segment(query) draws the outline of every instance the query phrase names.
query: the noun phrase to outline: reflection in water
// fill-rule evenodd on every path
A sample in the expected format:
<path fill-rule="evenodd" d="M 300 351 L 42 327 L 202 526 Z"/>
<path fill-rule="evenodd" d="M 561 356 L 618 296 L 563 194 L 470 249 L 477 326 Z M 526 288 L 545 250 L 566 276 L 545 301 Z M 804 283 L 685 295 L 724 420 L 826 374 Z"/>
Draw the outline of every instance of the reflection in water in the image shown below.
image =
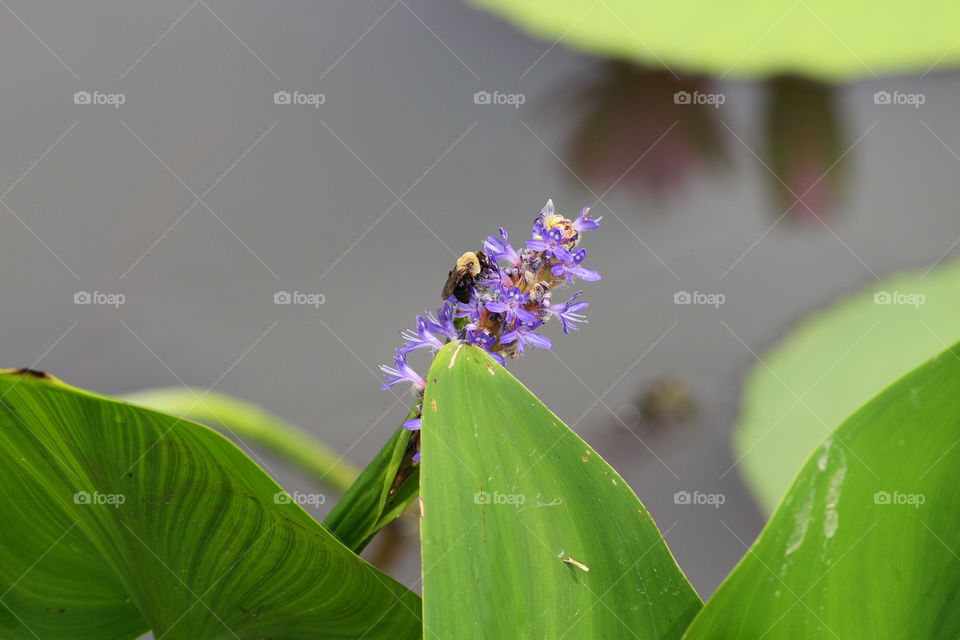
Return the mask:
<path fill-rule="evenodd" d="M 579 101 L 585 106 L 586 114 L 571 139 L 568 149 L 569 164 L 578 175 L 602 193 L 618 182 L 661 197 L 682 186 L 686 178 L 700 165 L 718 163 L 724 156 L 716 118 L 716 107 L 705 104 L 695 104 L 680 97 L 709 94 L 709 80 L 703 77 L 675 76 L 670 71 L 645 69 L 625 62 L 608 62 L 595 80 L 578 92 Z"/>
<path fill-rule="evenodd" d="M 768 98 L 765 119 L 767 162 L 770 168 L 779 178 L 770 175 L 771 190 L 777 207 L 777 215 L 786 212 L 788 219 L 811 219 L 831 208 L 839 196 L 845 171 L 843 159 L 844 138 L 836 111 L 833 86 L 797 77 L 779 77 L 767 81 Z"/>
<path fill-rule="evenodd" d="M 677 377 L 666 376 L 654 380 L 642 388 L 637 394 L 634 400 L 621 404 L 612 414 L 612 423 L 616 426 L 635 433 L 641 431 L 656 435 L 693 420 L 699 415 L 699 407 L 691 387 L 684 380 Z"/>
<path fill-rule="evenodd" d="M 666 70 L 645 69 L 623 61 L 604 62 L 600 73 L 577 91 L 576 99 L 586 113 L 571 136 L 567 151 L 567 165 L 601 195 L 618 183 L 661 198 L 683 187 L 688 177 L 699 167 L 719 168 L 726 160 L 725 137 L 721 135 L 720 119 L 726 96 L 708 76 L 677 76 Z M 762 88 L 767 95 L 763 126 L 765 162 L 776 176 L 766 172 L 770 181 L 773 213 L 795 219 L 810 219 L 830 209 L 839 195 L 843 173 L 843 136 L 834 101 L 834 87 L 816 81 L 786 76 L 769 79 Z M 750 140 L 754 135 L 736 134 Z"/>
<path fill-rule="evenodd" d="M 655 381 L 642 392 L 640 399 L 641 416 L 652 426 L 659 427 L 685 422 L 696 416 L 698 409 L 692 390 L 686 382 L 678 378 L 666 377 Z"/>

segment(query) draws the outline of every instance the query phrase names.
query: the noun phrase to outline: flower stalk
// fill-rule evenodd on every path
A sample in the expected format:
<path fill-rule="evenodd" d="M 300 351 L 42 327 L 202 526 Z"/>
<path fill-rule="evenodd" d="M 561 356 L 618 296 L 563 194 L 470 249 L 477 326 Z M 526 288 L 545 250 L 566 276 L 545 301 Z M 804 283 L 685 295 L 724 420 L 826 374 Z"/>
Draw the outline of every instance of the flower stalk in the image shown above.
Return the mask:
<path fill-rule="evenodd" d="M 519 250 L 513 247 L 505 230 L 500 227 L 498 236 L 490 236 L 483 242 L 483 249 L 475 254 L 463 254 L 478 272 L 459 284 L 467 283 L 466 291 L 449 295 L 435 313 L 427 312 L 416 318 L 415 329 L 401 332 L 404 343 L 395 353 L 393 366 L 380 365 L 386 377 L 385 389 L 404 383 L 409 383 L 416 398 L 414 409 L 403 425 L 404 430 L 418 431 L 421 427 L 422 399 L 426 381 L 408 362 L 409 354 L 423 349 L 433 355 L 447 342 L 457 340 L 481 347 L 503 366 L 510 359 L 523 356 L 530 347 L 550 349 L 553 342 L 541 333 L 542 326 L 556 317 L 566 335 L 587 320 L 582 312 L 590 303 L 577 300 L 583 292 L 579 291 L 563 302 L 555 303 L 552 296 L 557 288 L 574 280 L 595 281 L 601 277 L 598 272 L 583 265 L 587 250 L 580 247 L 583 232 L 599 228 L 599 220 L 589 217 L 589 207 L 585 207 L 575 219 L 571 220 L 556 212 L 552 200 L 548 200 L 533 224 L 530 237 Z M 419 463 L 420 451 L 411 457 L 411 463 Z M 419 437 L 411 440 L 417 445 Z"/>

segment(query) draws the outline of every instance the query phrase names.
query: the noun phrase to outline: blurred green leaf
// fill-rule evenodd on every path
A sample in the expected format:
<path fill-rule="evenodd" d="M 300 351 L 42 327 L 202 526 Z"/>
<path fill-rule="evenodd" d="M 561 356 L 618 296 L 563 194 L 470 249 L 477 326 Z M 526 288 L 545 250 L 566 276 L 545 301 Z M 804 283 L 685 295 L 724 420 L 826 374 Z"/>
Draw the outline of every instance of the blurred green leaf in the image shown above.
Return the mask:
<path fill-rule="evenodd" d="M 5 639 L 82 640 L 133 639 L 150 629 L 166 640 L 228 638 L 420 638 L 419 597 L 358 558 L 312 518 L 240 450 L 213 430 L 181 419 L 72 388 L 52 378 L 17 372 L 2 372 L 0 378 L 0 511 L 4 517 L 0 543 L 0 636 Z"/>
<path fill-rule="evenodd" d="M 920 72 L 956 66 L 960 59 L 955 25 L 960 15 L 959 6 L 932 1 L 924 4 L 860 0 L 835 1 L 827 0 L 771 0 L 732 4 L 690 0 L 663 2 L 627 0 L 472 0 L 476 4 L 501 15 L 549 43 L 561 43 L 594 53 L 668 68 L 676 72 L 706 73 L 723 76 L 752 77 L 782 73 L 796 73 L 835 81 L 882 74 Z"/>
<path fill-rule="evenodd" d="M 309 434 L 254 404 L 216 391 L 186 388 L 156 388 L 125 395 L 123 399 L 167 413 L 206 424 L 211 427 L 242 438 L 245 443 L 255 443 L 273 452 L 312 476 L 316 480 L 340 492 L 347 491 L 361 472 L 340 454 Z"/>
<path fill-rule="evenodd" d="M 756 364 L 745 385 L 741 418 L 735 432 L 736 468 L 740 470 L 766 510 L 773 510 L 812 450 L 834 427 L 896 379 L 960 338 L 960 261 L 935 270 L 889 277 L 804 321 L 770 352 L 761 355 L 762 363 Z"/>
<path fill-rule="evenodd" d="M 837 638 L 848 640 L 953 640 L 960 636 L 960 491 L 960 350 L 955 346 L 900 380 L 846 420 L 811 456 L 785 498 L 750 550 L 698 615 L 684 637 L 692 640 L 759 640 Z"/>
<path fill-rule="evenodd" d="M 477 347 L 452 343 L 441 350 L 430 369 L 424 401 L 421 481 L 424 515 L 421 521 L 425 636 L 429 637 L 490 640 L 526 638 L 575 639 L 585 638 L 670 640 L 679 637 L 702 603 L 679 569 L 651 517 L 624 480 L 508 372 Z"/>

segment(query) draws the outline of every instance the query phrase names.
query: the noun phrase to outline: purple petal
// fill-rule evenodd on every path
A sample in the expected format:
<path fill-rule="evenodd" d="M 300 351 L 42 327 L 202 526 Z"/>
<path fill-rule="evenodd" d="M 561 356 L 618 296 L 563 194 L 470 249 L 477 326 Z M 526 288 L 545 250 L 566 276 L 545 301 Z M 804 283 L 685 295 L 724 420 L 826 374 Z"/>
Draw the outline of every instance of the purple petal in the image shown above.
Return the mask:
<path fill-rule="evenodd" d="M 601 279 L 601 275 L 597 271 L 580 266 L 576 266 L 570 270 L 573 275 L 585 281 L 597 281 Z"/>
<path fill-rule="evenodd" d="M 554 205 L 552 199 L 548 199 L 548 200 L 542 209 L 540 213 L 541 217 L 552 216 L 555 210 Z"/>
<path fill-rule="evenodd" d="M 415 431 L 420 431 L 422 418 L 414 418 L 405 421 L 402 425 L 403 428 L 408 430 Z"/>
<path fill-rule="evenodd" d="M 538 239 L 531 239 L 526 241 L 526 247 L 532 251 L 545 251 L 550 247 L 547 243 L 542 240 Z"/>
<path fill-rule="evenodd" d="M 498 301 L 489 301 L 485 303 L 486 309 L 495 313 L 503 313 L 509 310 L 509 306 L 505 303 Z"/>
<path fill-rule="evenodd" d="M 530 344 L 539 348 L 546 349 L 552 348 L 552 342 L 544 336 L 531 332 L 526 334 L 526 341 Z"/>
<path fill-rule="evenodd" d="M 517 318 L 524 322 L 530 322 L 528 323 L 536 322 L 538 318 L 535 314 L 531 312 L 526 309 L 521 308 L 517 308 L 515 312 Z"/>
<path fill-rule="evenodd" d="M 574 256 L 568 251 L 564 248 L 558 246 L 551 251 L 554 257 L 566 263 L 571 263 L 575 262 Z"/>

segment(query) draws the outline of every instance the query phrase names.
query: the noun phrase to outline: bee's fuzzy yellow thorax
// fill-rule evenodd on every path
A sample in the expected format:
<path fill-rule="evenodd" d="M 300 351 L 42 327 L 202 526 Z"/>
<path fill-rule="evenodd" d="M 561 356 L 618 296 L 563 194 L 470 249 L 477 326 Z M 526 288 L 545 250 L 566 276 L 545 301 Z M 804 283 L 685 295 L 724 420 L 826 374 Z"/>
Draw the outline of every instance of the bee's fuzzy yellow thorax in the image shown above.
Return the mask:
<path fill-rule="evenodd" d="M 456 266 L 458 270 L 468 270 L 471 276 L 475 276 L 479 274 L 481 269 L 478 256 L 473 252 L 466 252 L 457 259 Z"/>

